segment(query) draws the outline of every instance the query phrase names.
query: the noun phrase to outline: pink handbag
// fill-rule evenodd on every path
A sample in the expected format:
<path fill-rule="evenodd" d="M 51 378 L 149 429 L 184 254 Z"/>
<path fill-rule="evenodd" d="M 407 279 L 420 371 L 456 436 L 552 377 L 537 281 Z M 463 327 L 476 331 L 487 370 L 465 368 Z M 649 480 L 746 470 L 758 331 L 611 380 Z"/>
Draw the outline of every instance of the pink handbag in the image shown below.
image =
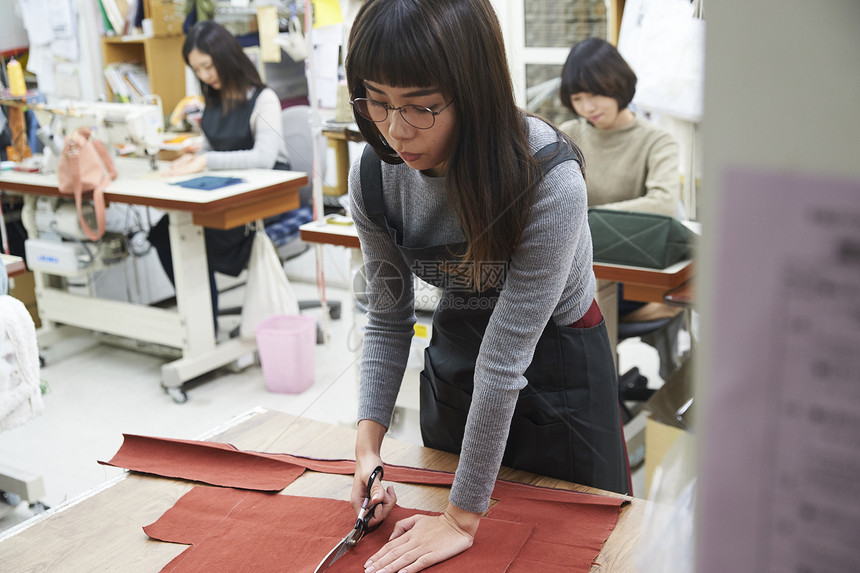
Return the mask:
<path fill-rule="evenodd" d="M 90 128 L 80 128 L 65 138 L 64 148 L 58 166 L 59 191 L 63 194 L 74 195 L 81 228 L 91 240 L 96 241 L 105 234 L 105 204 L 103 192 L 110 182 L 118 176 L 112 160 L 102 142 L 91 136 Z M 82 212 L 83 193 L 92 191 L 92 198 L 96 215 L 97 231 L 93 230 L 86 222 Z"/>

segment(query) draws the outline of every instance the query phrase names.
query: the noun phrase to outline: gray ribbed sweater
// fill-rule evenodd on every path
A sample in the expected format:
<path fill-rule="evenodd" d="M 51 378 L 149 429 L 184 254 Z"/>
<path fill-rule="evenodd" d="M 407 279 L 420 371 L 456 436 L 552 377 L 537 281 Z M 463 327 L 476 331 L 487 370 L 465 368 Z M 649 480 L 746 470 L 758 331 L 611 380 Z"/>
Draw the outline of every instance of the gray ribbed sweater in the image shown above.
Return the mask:
<path fill-rule="evenodd" d="M 592 244 L 588 226 L 586 188 L 577 162 L 568 160 L 552 169 L 538 189 L 523 238 L 512 257 L 504 286 L 485 333 L 476 364 L 473 396 L 466 426 L 463 446 L 449 501 L 466 511 L 485 512 L 502 459 L 518 392 L 527 384 L 524 373 L 531 361 L 537 341 L 549 319 L 566 326 L 584 316 L 595 295 L 595 279 L 592 267 Z M 407 361 L 415 319 L 411 289 L 392 305 L 374 305 L 375 293 L 383 286 L 370 279 L 367 288 L 370 301 L 360 377 L 359 420 L 370 419 L 388 427 Z M 391 225 L 403 230 L 403 245 L 417 247 L 464 241 L 464 233 L 445 196 L 445 179 L 429 177 L 403 164 L 397 165 L 382 164 L 385 211 Z M 408 277 L 408 269 L 388 233 L 367 218 L 360 189 L 359 161 L 351 167 L 349 183 L 353 217 L 361 243 L 364 262 L 383 261 L 399 266 Z M 557 139 L 555 131 L 537 118 L 529 118 L 530 140 L 534 152 Z"/>

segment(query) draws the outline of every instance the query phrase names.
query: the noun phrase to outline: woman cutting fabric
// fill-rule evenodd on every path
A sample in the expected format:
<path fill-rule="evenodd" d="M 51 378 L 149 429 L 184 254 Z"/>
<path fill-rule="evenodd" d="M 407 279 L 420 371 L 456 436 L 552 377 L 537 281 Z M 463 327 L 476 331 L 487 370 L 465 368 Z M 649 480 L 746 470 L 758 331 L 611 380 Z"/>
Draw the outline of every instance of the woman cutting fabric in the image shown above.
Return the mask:
<path fill-rule="evenodd" d="M 502 464 L 614 491 L 627 492 L 628 476 L 620 424 L 615 369 L 603 318 L 594 300 L 595 282 L 581 155 L 575 145 L 548 123 L 517 108 L 498 21 L 489 0 L 368 0 L 362 5 L 352 29 L 346 63 L 347 80 L 358 125 L 369 144 L 361 160 L 352 167 L 349 184 L 353 218 L 361 243 L 367 280 L 368 316 L 362 355 L 353 506 L 361 507 L 370 473 L 383 464 L 380 451 L 406 365 L 415 321 L 412 274 L 442 288 L 421 380 L 421 428 L 424 445 L 460 454 L 447 509 L 439 516 L 419 516 L 398 522 L 391 540 L 365 565 L 367 572 L 414 573 L 469 549 Z M 371 500 L 380 504 L 370 525 L 389 514 L 397 495 L 374 481 Z"/>
<path fill-rule="evenodd" d="M 201 121 L 204 142 L 196 153 L 187 154 L 172 162 L 165 175 L 172 176 L 191 174 L 205 170 L 234 169 L 289 169 L 290 161 L 282 133 L 281 108 L 278 96 L 263 83 L 256 68 L 246 55 L 238 41 L 229 31 L 213 21 L 204 21 L 194 25 L 189 31 L 183 46 L 183 58 L 198 78 L 205 101 L 205 108 Z M 236 277 L 248 264 L 253 238 L 244 225 L 228 230 L 204 229 L 214 313 L 217 317 L 217 290 L 215 286 L 214 271 Z M 173 269 L 168 230 L 169 218 L 165 215 L 150 231 L 149 240 L 155 247 L 168 277 L 173 281 Z"/>

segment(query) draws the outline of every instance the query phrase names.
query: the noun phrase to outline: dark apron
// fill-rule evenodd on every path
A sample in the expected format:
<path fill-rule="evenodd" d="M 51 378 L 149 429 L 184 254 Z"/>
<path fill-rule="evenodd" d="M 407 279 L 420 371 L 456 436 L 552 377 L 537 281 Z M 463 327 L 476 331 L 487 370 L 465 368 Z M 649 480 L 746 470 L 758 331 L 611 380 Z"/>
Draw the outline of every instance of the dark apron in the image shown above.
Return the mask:
<path fill-rule="evenodd" d="M 520 393 L 514 413 L 503 459 L 503 465 L 606 490 L 627 494 L 629 481 L 619 410 L 617 377 L 611 348 L 604 321 L 590 329 L 558 326 L 550 319 L 537 344 L 533 359 L 525 374 L 528 384 Z M 500 291 L 469 292 L 457 288 L 444 290 L 434 315 L 431 342 L 425 352 L 425 367 L 420 377 L 420 424 L 424 446 L 460 454 L 472 394 L 475 366 L 482 339 Z M 401 232 L 389 226 L 385 217 L 380 174 L 378 185 L 370 182 L 379 172 L 378 166 L 365 169 L 373 160 L 362 158 L 362 193 L 368 217 L 386 227 L 410 269 L 433 269 L 462 253 L 464 245 L 438 245 L 415 249 L 402 246 Z M 445 287 L 437 275 L 423 279 L 439 287 Z M 546 172 L 554 165 L 544 166 Z"/>
<path fill-rule="evenodd" d="M 224 104 L 217 106 L 206 105 L 201 121 L 201 127 L 213 151 L 236 151 L 253 149 L 254 138 L 251 128 L 251 116 L 257 99 L 261 90 L 257 89 L 249 100 L 236 104 L 225 116 L 222 111 Z M 210 270 L 237 277 L 248 265 L 254 234 L 247 231 L 245 224 L 234 228 L 225 230 L 205 228 L 204 235 Z M 273 168 L 285 170 L 289 169 L 289 165 L 278 163 Z M 276 219 L 284 216 L 277 214 Z"/>

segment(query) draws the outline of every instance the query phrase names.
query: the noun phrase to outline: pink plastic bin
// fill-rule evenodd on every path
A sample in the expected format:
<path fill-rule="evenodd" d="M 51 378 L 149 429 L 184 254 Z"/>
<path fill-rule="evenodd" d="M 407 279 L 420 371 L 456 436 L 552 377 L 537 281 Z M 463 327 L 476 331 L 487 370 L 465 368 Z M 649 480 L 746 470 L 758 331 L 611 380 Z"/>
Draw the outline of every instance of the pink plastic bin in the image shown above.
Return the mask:
<path fill-rule="evenodd" d="M 275 315 L 264 320 L 256 326 L 255 331 L 259 355 L 265 384 L 269 391 L 281 393 L 300 393 L 308 389 L 314 381 L 316 330 L 316 322 L 313 317 L 300 315 Z"/>

